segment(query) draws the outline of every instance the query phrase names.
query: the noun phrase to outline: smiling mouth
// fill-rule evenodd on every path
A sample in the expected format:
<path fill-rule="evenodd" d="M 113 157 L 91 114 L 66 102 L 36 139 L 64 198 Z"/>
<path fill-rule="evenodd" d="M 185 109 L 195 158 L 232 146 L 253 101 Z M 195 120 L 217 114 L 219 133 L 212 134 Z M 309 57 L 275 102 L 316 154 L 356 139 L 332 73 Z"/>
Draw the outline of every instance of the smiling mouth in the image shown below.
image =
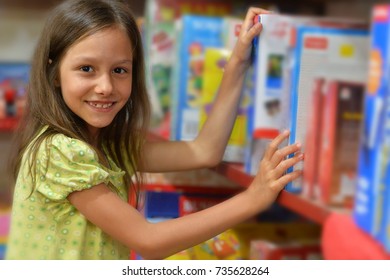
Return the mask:
<path fill-rule="evenodd" d="M 109 103 L 105 103 L 91 102 L 87 102 L 90 106 L 100 109 L 105 109 L 109 108 L 113 106 L 114 102 Z"/>

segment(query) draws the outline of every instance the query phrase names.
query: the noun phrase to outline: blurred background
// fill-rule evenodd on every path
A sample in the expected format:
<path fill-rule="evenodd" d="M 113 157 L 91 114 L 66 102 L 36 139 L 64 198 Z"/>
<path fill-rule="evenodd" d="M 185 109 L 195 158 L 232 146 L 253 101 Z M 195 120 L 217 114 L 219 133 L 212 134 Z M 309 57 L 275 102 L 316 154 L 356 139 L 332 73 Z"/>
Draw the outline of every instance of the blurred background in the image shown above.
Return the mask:
<path fill-rule="evenodd" d="M 145 208 L 141 211 L 152 221 L 177 217 L 211 206 L 246 186 L 257 169 L 257 164 L 269 139 L 285 128 L 294 129 L 292 141 L 306 142 L 307 164 L 301 168 L 307 171 L 303 180 L 287 187 L 286 192 L 272 208 L 247 224 L 231 230 L 212 240 L 172 257 L 178 259 L 368 259 L 388 259 L 389 235 L 386 231 L 390 200 L 372 198 L 373 194 L 359 193 L 363 200 L 377 201 L 380 214 L 364 211 L 356 207 L 355 199 L 358 192 L 359 164 L 359 152 L 363 147 L 361 136 L 367 114 L 366 95 L 368 81 L 371 44 L 374 7 L 390 1 L 362 0 L 331 0 L 217 1 L 153 0 L 137 1 L 127 0 L 137 17 L 144 40 L 149 90 L 153 108 L 153 117 L 151 125 L 151 137 L 180 140 L 188 140 L 195 137 L 208 113 L 222 73 L 221 68 L 215 70 L 215 61 L 223 65 L 228 59 L 236 38 L 234 34 L 249 6 L 256 6 L 275 11 L 283 17 L 275 21 L 264 22 L 264 26 L 279 32 L 288 25 L 289 42 L 285 44 L 280 32 L 276 43 L 272 41 L 276 35 L 264 30 L 264 39 L 260 38 L 254 60 L 243 89 L 243 104 L 221 168 L 184 173 L 149 174 L 149 182 L 145 189 Z M 0 0 L 0 259 L 4 258 L 12 196 L 12 182 L 7 166 L 14 130 L 23 111 L 30 60 L 47 14 L 61 0 Z M 336 64 L 321 59 L 298 43 L 309 36 L 316 37 L 326 34 L 330 30 L 329 34 L 340 33 L 344 41 Z M 351 96 L 355 96 L 353 105 L 348 105 L 344 111 L 354 121 L 352 126 L 336 127 L 343 120 L 330 117 L 328 109 L 319 105 L 335 102 L 331 96 Z M 330 135 L 338 135 L 336 154 L 349 150 L 339 159 L 319 143 L 324 131 Z M 207 24 L 221 25 L 221 34 L 211 33 L 210 28 L 193 31 L 194 22 L 204 22 L 203 15 L 214 19 Z M 196 121 L 185 119 L 196 108 Z M 261 118 L 262 114 L 259 103 L 265 106 L 268 117 Z M 303 91 L 308 91 L 308 101 L 298 98 Z M 354 68 L 346 68 L 350 58 L 354 58 Z M 362 37 L 349 41 L 348 36 L 355 33 Z M 379 152 L 374 157 L 378 162 L 385 152 Z M 187 52 L 182 58 L 182 46 L 188 46 Z M 329 123 L 334 123 L 333 132 L 329 132 Z M 296 45 L 290 45 L 293 32 Z M 343 135 L 337 131 L 356 131 Z M 385 39 L 390 34 L 377 32 Z M 291 109 L 294 102 L 303 106 Z M 354 251 L 357 245 L 366 252 Z M 330 96 L 325 99 L 315 99 L 323 95 Z M 313 26 L 326 29 L 313 31 Z M 386 93 L 380 93 L 386 103 Z M 374 225 L 374 219 L 383 221 Z M 330 87 L 335 94 L 327 93 Z M 179 75 L 189 72 L 188 77 Z M 383 189 L 390 187 L 384 183 Z"/>

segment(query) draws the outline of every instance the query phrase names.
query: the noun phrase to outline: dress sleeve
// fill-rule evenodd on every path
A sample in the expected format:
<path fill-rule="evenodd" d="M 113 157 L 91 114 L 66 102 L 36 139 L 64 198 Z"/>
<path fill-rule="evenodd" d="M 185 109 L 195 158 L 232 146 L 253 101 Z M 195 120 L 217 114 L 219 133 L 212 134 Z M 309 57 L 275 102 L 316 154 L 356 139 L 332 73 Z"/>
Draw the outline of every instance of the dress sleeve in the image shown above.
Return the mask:
<path fill-rule="evenodd" d="M 79 191 L 90 188 L 96 185 L 103 183 L 109 184 L 110 178 L 110 172 L 100 164 L 98 158 L 97 153 L 84 142 L 59 134 L 43 143 L 39 151 L 36 164 L 37 168 L 36 179 L 36 190 L 50 200 L 58 201 L 66 199 L 69 194 L 75 191 Z"/>

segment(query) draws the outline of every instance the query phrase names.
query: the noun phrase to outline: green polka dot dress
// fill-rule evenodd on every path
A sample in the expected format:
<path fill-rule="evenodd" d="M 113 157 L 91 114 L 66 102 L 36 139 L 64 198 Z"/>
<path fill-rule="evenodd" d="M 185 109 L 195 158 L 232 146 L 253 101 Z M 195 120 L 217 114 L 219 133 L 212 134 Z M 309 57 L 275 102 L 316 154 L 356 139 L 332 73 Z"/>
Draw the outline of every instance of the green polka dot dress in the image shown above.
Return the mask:
<path fill-rule="evenodd" d="M 125 173 L 118 168 L 110 159 L 111 170 L 99 164 L 96 152 L 83 142 L 58 134 L 51 139 L 43 142 L 39 149 L 36 161 L 36 178 L 32 177 L 28 170 L 28 164 L 24 157 L 16 184 L 12 209 L 11 225 L 6 254 L 6 259 L 115 259 L 129 259 L 129 249 L 113 239 L 89 221 L 67 200 L 67 196 L 72 192 L 90 188 L 103 182 L 120 196 L 122 200 L 127 201 L 127 189 L 124 184 L 123 177 Z M 34 179 L 36 183 L 35 190 L 31 193 Z"/>

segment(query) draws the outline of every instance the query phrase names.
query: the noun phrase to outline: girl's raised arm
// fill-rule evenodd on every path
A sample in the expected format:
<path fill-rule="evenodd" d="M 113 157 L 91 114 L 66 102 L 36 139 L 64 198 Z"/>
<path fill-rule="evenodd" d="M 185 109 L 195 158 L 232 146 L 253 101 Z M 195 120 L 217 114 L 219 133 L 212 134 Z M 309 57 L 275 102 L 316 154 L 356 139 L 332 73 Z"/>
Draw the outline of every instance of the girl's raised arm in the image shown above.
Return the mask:
<path fill-rule="evenodd" d="M 194 141 L 180 141 L 152 142 L 146 144 L 144 152 L 145 164 L 140 169 L 147 172 L 154 172 L 175 171 L 214 166 L 221 161 L 228 141 L 235 121 L 241 93 L 246 71 L 250 64 L 250 57 L 253 39 L 260 34 L 262 27 L 260 23 L 254 24 L 254 18 L 260 14 L 268 13 L 268 11 L 258 8 L 251 7 L 248 11 L 242 26 L 240 34 L 235 47 L 225 69 L 222 81 L 211 112 L 203 127 Z"/>

